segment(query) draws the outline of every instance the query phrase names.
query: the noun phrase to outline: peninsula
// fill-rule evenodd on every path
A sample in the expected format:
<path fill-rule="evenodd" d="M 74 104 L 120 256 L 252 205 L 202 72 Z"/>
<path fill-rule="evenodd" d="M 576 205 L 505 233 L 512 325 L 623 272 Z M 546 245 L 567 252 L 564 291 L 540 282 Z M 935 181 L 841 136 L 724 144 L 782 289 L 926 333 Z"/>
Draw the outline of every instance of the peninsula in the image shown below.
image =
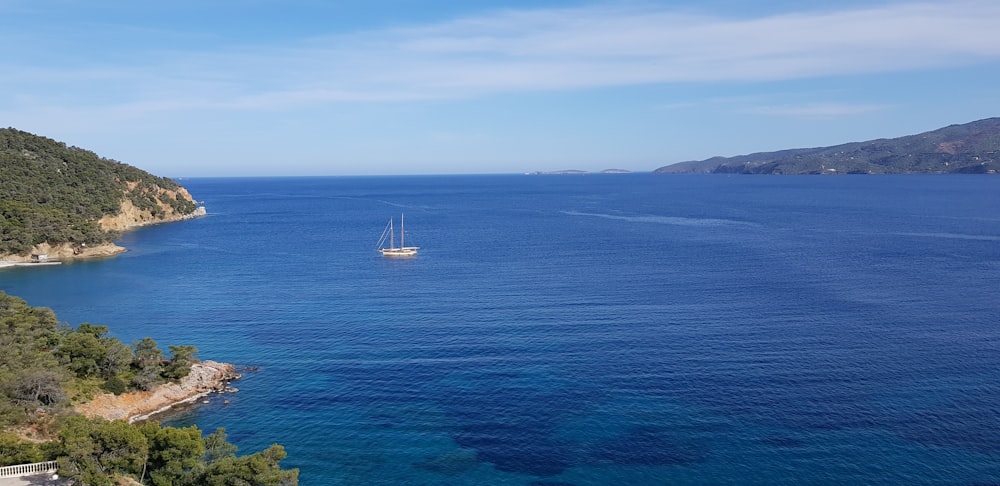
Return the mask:
<path fill-rule="evenodd" d="M 125 420 L 131 423 L 141 421 L 171 409 L 176 406 L 198 400 L 213 392 L 235 391 L 229 385 L 231 381 L 241 378 L 232 364 L 209 361 L 192 363 L 188 374 L 175 383 L 163 383 L 150 390 L 140 390 L 121 394 L 107 393 L 99 394 L 89 401 L 73 406 L 76 412 L 88 417 L 99 417 L 108 420 Z"/>
<path fill-rule="evenodd" d="M 0 129 L 0 230 L 0 262 L 17 263 L 62 261 L 75 259 L 111 256 L 126 250 L 114 243 L 122 231 L 146 225 L 182 220 L 206 215 L 205 208 L 197 203 L 188 191 L 173 180 L 156 176 L 126 164 L 100 157 L 93 152 L 12 128 Z"/>

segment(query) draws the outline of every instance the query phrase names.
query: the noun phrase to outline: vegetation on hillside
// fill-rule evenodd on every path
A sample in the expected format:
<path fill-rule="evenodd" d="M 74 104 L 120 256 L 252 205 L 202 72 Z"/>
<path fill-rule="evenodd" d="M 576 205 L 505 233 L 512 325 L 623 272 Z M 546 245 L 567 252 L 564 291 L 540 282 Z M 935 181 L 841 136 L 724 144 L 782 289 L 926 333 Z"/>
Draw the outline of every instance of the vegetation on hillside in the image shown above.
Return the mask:
<path fill-rule="evenodd" d="M 272 486 L 292 486 L 298 484 L 298 470 L 282 470 L 278 463 L 287 456 L 283 447 L 276 444 L 258 453 L 242 456 L 236 456 L 237 447 L 227 441 L 225 430 L 221 428 L 206 436 L 195 426 L 183 428 L 162 427 L 158 422 L 152 422 L 136 425 L 125 422 L 77 417 L 67 418 L 61 428 L 57 445 L 49 447 L 58 454 L 59 474 L 92 486 L 110 486 L 116 484 L 115 477 L 128 477 L 153 486 L 251 485 Z"/>
<path fill-rule="evenodd" d="M 700 161 L 683 162 L 659 168 L 656 173 L 730 173 L 753 174 L 900 174 L 923 173 L 997 173 L 1000 169 L 1000 118 L 991 118 L 960 125 L 954 125 L 924 133 L 891 139 L 883 139 L 817 148 L 794 149 L 729 157 L 716 157 Z"/>
<path fill-rule="evenodd" d="M 283 447 L 275 444 L 260 452 L 237 457 L 237 446 L 228 442 L 225 430 L 221 428 L 206 436 L 195 426 L 183 428 L 165 427 L 154 421 L 137 425 L 118 420 L 89 419 L 81 416 L 66 416 L 59 420 L 57 439 L 47 442 L 27 442 L 10 433 L 0 433 L 0 457 L 7 463 L 20 464 L 54 460 L 58 462 L 58 475 L 88 486 L 110 486 L 121 483 L 119 478 L 129 478 L 147 485 L 160 486 L 244 485 L 263 486 L 293 486 L 298 484 L 298 469 L 282 470 L 279 464 L 287 455 Z"/>
<path fill-rule="evenodd" d="M 137 390 L 148 390 L 167 381 L 178 381 L 189 373 L 197 351 L 193 346 L 170 346 L 172 355 L 168 361 L 153 339 L 147 337 L 129 346 L 108 335 L 109 330 L 106 326 L 83 323 L 75 329 L 58 321 L 51 309 L 28 306 L 25 301 L 0 291 L 0 349 L 5 350 L 0 355 L 0 427 L 30 426 L 43 429 L 52 423 L 52 418 L 66 413 L 72 403 L 91 399 L 97 393 L 108 391 L 117 394 Z"/>
<path fill-rule="evenodd" d="M 113 241 L 118 235 L 99 228 L 97 222 L 103 216 L 117 214 L 126 196 L 138 208 L 150 211 L 155 216 L 162 212 L 160 203 L 167 205 L 180 214 L 189 214 L 197 208 L 193 201 L 161 195 L 160 189 L 175 190 L 181 186 L 169 179 L 155 176 L 129 165 L 100 157 L 93 152 L 11 128 L 0 129 L 0 254 L 22 254 L 41 243 L 72 243 L 78 245 L 89 245 Z"/>
<path fill-rule="evenodd" d="M 204 437 L 196 427 L 179 429 L 161 426 L 153 421 L 138 426 L 126 422 L 84 418 L 72 412 L 71 403 L 88 400 L 101 390 L 116 393 L 139 389 L 150 389 L 165 381 L 178 380 L 188 374 L 197 352 L 193 346 L 170 346 L 171 358 L 167 359 L 154 340 L 147 337 L 128 346 L 108 334 L 107 326 L 82 323 L 75 329 L 59 321 L 50 309 L 30 306 L 23 300 L 0 291 L 0 394 L 0 427 L 7 431 L 0 434 L 0 466 L 58 459 L 59 474 L 88 485 L 111 485 L 116 477 L 128 477 L 153 485 L 297 485 L 297 470 L 281 470 L 278 463 L 285 457 L 284 449 L 278 444 L 255 454 L 237 457 L 235 446 L 227 442 L 223 429 Z M 13 431 L 32 430 L 53 440 L 39 443 L 22 441 Z"/>

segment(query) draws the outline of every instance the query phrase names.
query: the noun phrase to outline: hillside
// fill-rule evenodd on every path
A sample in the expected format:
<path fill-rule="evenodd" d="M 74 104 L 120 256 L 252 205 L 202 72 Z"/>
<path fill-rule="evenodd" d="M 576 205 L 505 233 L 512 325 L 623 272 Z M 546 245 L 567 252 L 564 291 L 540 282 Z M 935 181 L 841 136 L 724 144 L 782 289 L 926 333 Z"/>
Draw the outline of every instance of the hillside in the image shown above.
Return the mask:
<path fill-rule="evenodd" d="M 1000 169 L 1000 118 L 990 118 L 965 124 L 955 125 L 911 136 L 850 143 L 830 147 L 793 149 L 729 157 L 715 157 L 701 161 L 683 162 L 655 169 L 655 173 L 731 173 L 754 174 L 901 174 L 924 173 L 997 173 Z"/>
<path fill-rule="evenodd" d="M 185 189 L 170 179 L 158 177 L 123 163 L 100 157 L 93 152 L 12 128 L 0 129 L 0 259 L 23 261 L 33 253 L 48 253 L 57 258 L 67 258 L 98 255 L 121 250 L 111 244 L 125 228 L 181 219 L 200 214 L 196 202 Z"/>
<path fill-rule="evenodd" d="M 276 445 L 252 454 L 236 456 L 237 447 L 227 441 L 224 428 L 206 436 L 195 426 L 182 428 L 164 427 L 154 421 L 135 422 L 148 418 L 146 414 L 223 387 L 228 379 L 237 377 L 232 366 L 213 362 L 198 362 L 194 346 L 170 346 L 169 360 L 153 339 L 147 337 L 129 346 L 112 336 L 107 326 L 83 323 L 74 329 L 60 322 L 50 308 L 31 307 L 23 300 L 0 291 L 0 428 L 0 466 L 55 460 L 58 464 L 58 475 L 78 484 L 109 486 L 116 484 L 188 485 L 225 484 L 298 485 L 298 470 L 281 469 L 279 462 L 286 456 L 283 446 Z M 31 484 L 50 484 L 40 480 Z"/>

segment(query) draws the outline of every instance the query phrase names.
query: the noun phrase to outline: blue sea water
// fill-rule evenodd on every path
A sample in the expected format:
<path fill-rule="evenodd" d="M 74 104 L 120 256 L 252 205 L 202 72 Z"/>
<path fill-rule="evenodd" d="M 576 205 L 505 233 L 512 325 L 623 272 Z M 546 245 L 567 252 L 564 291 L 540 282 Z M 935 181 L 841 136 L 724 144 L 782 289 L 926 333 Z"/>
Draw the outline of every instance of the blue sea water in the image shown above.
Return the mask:
<path fill-rule="evenodd" d="M 181 182 L 208 207 L 209 217 L 128 232 L 120 242 L 131 251 L 113 259 L 0 272 L 1 290 L 54 310 L 63 322 L 107 324 L 126 343 L 149 335 L 162 344 L 195 344 L 201 357 L 260 368 L 234 384 L 240 391 L 164 418 L 170 424 L 225 428 L 244 453 L 281 443 L 290 453 L 283 465 L 301 468 L 301 484 L 549 485 L 750 484 L 998 484 L 1000 475 L 1000 178 L 983 176 L 735 177 L 634 175 L 470 176 L 185 179 Z M 386 260 L 372 249 L 388 218 L 406 214 L 407 243 L 422 247 L 416 259 Z"/>

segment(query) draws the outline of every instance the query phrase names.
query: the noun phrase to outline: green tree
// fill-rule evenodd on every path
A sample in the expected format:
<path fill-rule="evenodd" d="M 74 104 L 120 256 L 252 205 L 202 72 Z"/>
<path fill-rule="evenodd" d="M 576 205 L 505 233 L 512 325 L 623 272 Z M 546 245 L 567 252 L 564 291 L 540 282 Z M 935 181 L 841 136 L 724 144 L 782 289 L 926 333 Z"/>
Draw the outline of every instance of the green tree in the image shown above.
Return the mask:
<path fill-rule="evenodd" d="M 59 458 L 59 468 L 62 475 L 88 485 L 104 486 L 113 484 L 112 475 L 120 475 L 138 478 L 148 457 L 148 446 L 147 439 L 136 426 L 123 421 L 109 421 L 72 416 L 66 419 L 59 432 L 59 440 L 65 455 Z"/>
<path fill-rule="evenodd" d="M 80 378 L 84 378 L 97 375 L 100 370 L 99 364 L 104 360 L 107 354 L 107 350 L 96 335 L 88 330 L 82 332 L 78 330 L 65 336 L 56 354 L 64 364 Z M 81 324 L 81 328 L 86 324 Z"/>
<path fill-rule="evenodd" d="M 56 354 L 78 377 L 84 378 L 99 376 L 107 380 L 128 370 L 133 360 L 132 350 L 118 339 L 108 336 L 109 328 L 105 326 L 82 323 L 75 331 L 67 333 L 63 338 Z"/>
<path fill-rule="evenodd" d="M 280 470 L 279 462 L 287 456 L 282 446 L 276 444 L 263 451 L 248 456 L 236 457 L 225 457 L 208 465 L 207 470 L 196 478 L 196 484 L 211 486 L 233 486 L 237 485 L 258 486 L 294 486 L 298 484 L 298 469 Z"/>
<path fill-rule="evenodd" d="M 205 448 L 205 459 L 206 463 L 211 464 L 226 458 L 234 458 L 238 450 L 237 446 L 228 442 L 226 432 L 224 428 L 219 428 L 213 433 L 208 435 L 204 438 Z"/>
<path fill-rule="evenodd" d="M 109 329 L 107 326 L 101 325 L 96 325 L 86 322 L 81 324 L 80 324 L 76 330 L 77 333 L 94 335 L 93 336 L 99 339 L 108 335 Z"/>
<path fill-rule="evenodd" d="M 133 360 L 133 354 L 132 349 L 117 339 L 113 338 L 105 338 L 102 343 L 105 349 L 104 355 L 98 364 L 101 374 L 105 379 L 109 379 L 129 370 Z"/>
<path fill-rule="evenodd" d="M 16 435 L 8 433 L 0 433 L 0 466 L 31 463 L 44 461 L 45 457 L 42 450 L 37 444 L 20 440 Z"/>
<path fill-rule="evenodd" d="M 31 307 L 22 299 L 8 295 L 0 290 L 0 347 L 3 351 L 0 355 L 0 370 L 28 367 L 50 367 L 55 365 L 54 359 L 49 351 L 59 344 L 62 338 L 56 316 L 49 308 Z"/>
<path fill-rule="evenodd" d="M 164 358 L 163 353 L 152 338 L 147 337 L 133 344 L 134 352 L 134 357 L 132 366 L 135 371 L 133 382 L 138 388 L 145 390 L 149 390 L 162 382 L 160 375 Z"/>
<path fill-rule="evenodd" d="M 118 376 L 112 376 L 105 381 L 101 388 L 106 391 L 116 395 L 120 395 L 129 391 L 129 382 Z"/>
<path fill-rule="evenodd" d="M 166 366 L 162 374 L 167 380 L 176 381 L 188 375 L 192 365 L 195 361 L 195 356 L 197 352 L 197 348 L 193 346 L 172 346 L 168 346 L 172 355 L 170 362 Z"/>
<path fill-rule="evenodd" d="M 155 422 L 143 424 L 140 429 L 147 439 L 149 446 L 148 472 L 153 484 L 157 486 L 167 486 L 183 484 L 190 480 L 196 469 L 202 466 L 205 453 L 205 446 L 199 429 L 195 426 L 180 428 L 161 427 Z"/>
<path fill-rule="evenodd" d="M 58 321 L 51 309 L 30 307 L 24 300 L 0 292 L 0 425 L 16 425 L 35 420 L 64 404 L 66 397 L 63 389 L 67 381 L 68 375 L 60 365 L 51 351 L 58 343 L 61 337 Z"/>

